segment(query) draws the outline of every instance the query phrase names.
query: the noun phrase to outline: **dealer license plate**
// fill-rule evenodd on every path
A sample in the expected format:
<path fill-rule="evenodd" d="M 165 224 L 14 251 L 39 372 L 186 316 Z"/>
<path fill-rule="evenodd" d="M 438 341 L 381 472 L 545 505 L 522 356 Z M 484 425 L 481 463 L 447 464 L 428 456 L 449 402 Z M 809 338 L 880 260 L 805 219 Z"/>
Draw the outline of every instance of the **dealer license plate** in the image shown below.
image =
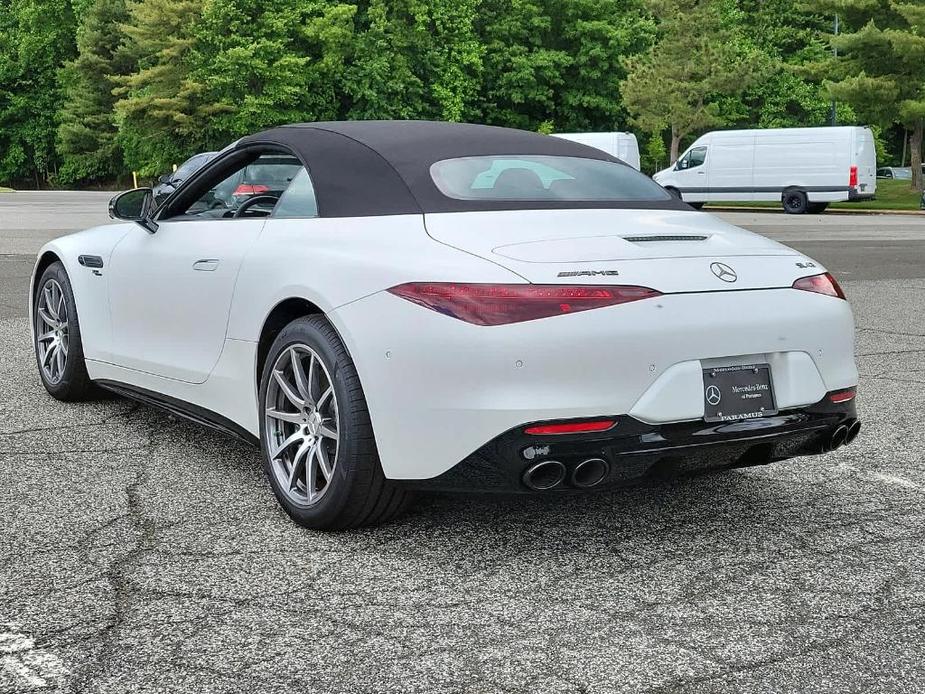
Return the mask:
<path fill-rule="evenodd" d="M 768 364 L 754 364 L 703 369 L 705 420 L 709 422 L 722 421 L 733 421 L 756 418 L 772 415 L 777 412 L 774 398 L 770 367 Z"/>

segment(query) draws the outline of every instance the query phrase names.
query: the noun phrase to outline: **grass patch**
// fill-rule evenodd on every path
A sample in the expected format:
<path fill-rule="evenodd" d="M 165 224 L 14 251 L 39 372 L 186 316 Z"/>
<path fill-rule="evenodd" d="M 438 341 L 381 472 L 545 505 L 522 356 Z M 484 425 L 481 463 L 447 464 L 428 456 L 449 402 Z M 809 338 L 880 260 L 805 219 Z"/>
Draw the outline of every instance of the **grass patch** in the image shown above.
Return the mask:
<path fill-rule="evenodd" d="M 0 193 L 16 192 L 13 189 L 0 186 Z"/>
<path fill-rule="evenodd" d="M 860 202 L 841 202 L 833 203 L 829 206 L 834 209 L 861 210 L 919 210 L 921 202 L 921 193 L 912 190 L 910 181 L 904 180 L 898 180 L 878 179 L 877 186 L 876 199 Z M 780 208 L 781 204 L 777 202 L 709 202 L 707 206 Z"/>

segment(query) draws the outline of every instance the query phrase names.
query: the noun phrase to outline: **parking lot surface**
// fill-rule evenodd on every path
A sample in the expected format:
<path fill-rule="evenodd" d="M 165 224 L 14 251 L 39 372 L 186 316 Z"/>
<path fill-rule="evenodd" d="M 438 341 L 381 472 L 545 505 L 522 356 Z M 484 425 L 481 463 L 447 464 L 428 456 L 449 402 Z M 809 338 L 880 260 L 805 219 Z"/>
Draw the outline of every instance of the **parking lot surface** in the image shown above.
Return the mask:
<path fill-rule="evenodd" d="M 45 239 L 70 228 L 106 221 L 105 194 L 17 194 L 0 195 L 0 401 L 0 692 L 576 692 L 925 692 L 925 260 L 925 218 L 731 213 L 722 217 L 795 246 L 824 263 L 842 279 L 857 316 L 862 434 L 855 444 L 830 455 L 635 489 L 555 501 L 518 497 L 425 495 L 407 516 L 385 527 L 325 535 L 301 530 L 280 511 L 264 481 L 256 450 L 157 411 L 117 398 L 67 405 L 52 400 L 37 381 L 24 307 L 32 255 Z"/>

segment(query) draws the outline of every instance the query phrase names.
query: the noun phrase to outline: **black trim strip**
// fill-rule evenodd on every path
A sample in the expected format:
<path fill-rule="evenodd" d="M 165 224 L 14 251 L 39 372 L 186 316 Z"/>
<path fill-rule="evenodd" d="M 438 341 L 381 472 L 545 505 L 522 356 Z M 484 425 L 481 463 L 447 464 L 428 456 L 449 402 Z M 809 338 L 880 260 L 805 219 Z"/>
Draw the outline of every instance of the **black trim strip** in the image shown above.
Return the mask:
<path fill-rule="evenodd" d="M 817 186 L 810 186 L 788 185 L 789 186 L 771 187 L 718 187 L 714 186 L 706 187 L 686 187 L 670 186 L 683 193 L 782 193 L 786 190 L 800 190 L 806 192 L 834 192 L 850 194 L 850 190 L 847 186 L 843 187 Z"/>
<path fill-rule="evenodd" d="M 238 439 L 250 444 L 259 446 L 259 439 L 239 425 L 219 414 L 205 408 L 159 393 L 121 382 L 107 379 L 93 381 L 101 387 L 117 394 L 156 408 Z"/>

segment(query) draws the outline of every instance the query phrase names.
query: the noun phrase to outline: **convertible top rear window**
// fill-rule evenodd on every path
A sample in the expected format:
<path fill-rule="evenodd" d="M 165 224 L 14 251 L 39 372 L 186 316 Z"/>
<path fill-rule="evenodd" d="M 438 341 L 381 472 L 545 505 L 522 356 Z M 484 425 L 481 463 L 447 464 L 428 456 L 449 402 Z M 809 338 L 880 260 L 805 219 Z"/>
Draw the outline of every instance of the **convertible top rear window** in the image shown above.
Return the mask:
<path fill-rule="evenodd" d="M 611 161 L 564 156 L 540 155 L 491 155 L 448 159 L 436 162 L 429 169 L 436 187 L 447 197 L 459 200 L 538 201 L 652 202 L 670 200 L 670 194 L 650 179 L 628 166 Z"/>

